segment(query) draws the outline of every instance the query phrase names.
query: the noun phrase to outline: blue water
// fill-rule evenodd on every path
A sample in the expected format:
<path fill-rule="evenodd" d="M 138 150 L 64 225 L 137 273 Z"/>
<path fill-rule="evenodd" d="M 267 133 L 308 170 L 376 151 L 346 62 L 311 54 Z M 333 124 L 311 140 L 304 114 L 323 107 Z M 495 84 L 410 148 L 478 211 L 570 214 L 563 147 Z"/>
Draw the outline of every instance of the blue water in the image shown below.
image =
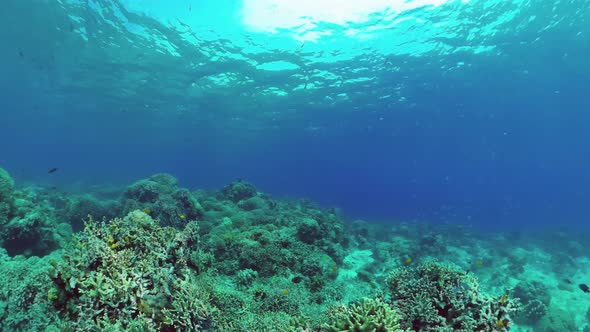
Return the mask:
<path fill-rule="evenodd" d="M 590 63 L 590 1 L 434 1 L 320 1 L 224 1 L 188 0 L 167 2 L 91 0 L 75 1 L 5 0 L 0 7 L 0 116 L 0 162 L 18 181 L 82 189 L 105 184 L 123 185 L 161 171 L 177 176 L 183 186 L 195 189 L 217 189 L 239 177 L 253 182 L 260 190 L 278 196 L 307 197 L 323 205 L 340 207 L 348 217 L 382 221 L 415 219 L 466 224 L 487 229 L 535 229 L 560 226 L 585 227 L 590 205 Z M 46 172 L 52 166 L 60 169 L 52 175 Z"/>

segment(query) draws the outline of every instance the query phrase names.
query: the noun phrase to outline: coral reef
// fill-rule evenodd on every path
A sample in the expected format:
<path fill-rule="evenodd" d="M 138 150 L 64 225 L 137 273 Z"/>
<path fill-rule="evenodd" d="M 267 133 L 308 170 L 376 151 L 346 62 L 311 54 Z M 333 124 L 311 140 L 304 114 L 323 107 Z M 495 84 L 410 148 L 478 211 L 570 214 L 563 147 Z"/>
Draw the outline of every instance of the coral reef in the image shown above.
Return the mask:
<path fill-rule="evenodd" d="M 226 186 L 222 191 L 223 198 L 227 199 L 235 203 L 237 203 L 243 200 L 251 198 L 257 195 L 257 191 L 254 185 L 242 180 L 238 180 Z"/>
<path fill-rule="evenodd" d="M 553 308 L 549 307 L 546 313 L 538 322 L 535 326 L 535 331 L 552 332 L 577 331 L 575 322 L 571 313 L 567 310 L 559 307 Z"/>
<path fill-rule="evenodd" d="M 0 167 L 0 225 L 4 225 L 11 219 L 14 207 L 14 199 L 13 194 L 14 186 L 14 182 L 10 176 L 7 171 Z"/>
<path fill-rule="evenodd" d="M 147 179 L 141 180 L 134 183 L 125 190 L 121 199 L 122 213 L 125 214 L 135 210 L 140 210 L 144 211 L 154 218 L 160 220 L 161 224 L 165 226 L 173 226 L 181 229 L 190 220 L 197 220 L 201 218 L 203 214 L 203 210 L 200 204 L 197 200 L 188 190 L 179 187 L 176 179 L 172 176 L 168 174 L 156 174 Z"/>
<path fill-rule="evenodd" d="M 512 296 L 513 296 L 519 299 L 522 305 L 521 310 L 515 318 L 517 322 L 521 322 L 530 325 L 534 325 L 547 313 L 551 298 L 545 285 L 538 281 L 522 281 L 516 285 L 512 292 Z"/>
<path fill-rule="evenodd" d="M 47 271 L 50 266 L 48 260 L 37 257 L 26 258 L 20 255 L 14 258 L 9 257 L 5 250 L 0 249 L 0 290 L 0 331 L 43 331 L 46 326 L 59 321 L 57 313 L 47 299 L 47 295 L 51 286 L 51 281 Z"/>
<path fill-rule="evenodd" d="M 508 331 L 512 323 L 511 315 L 517 311 L 517 302 L 506 293 L 494 299 L 482 293 L 475 278 L 454 265 L 441 263 L 434 261 L 428 261 L 415 267 L 401 267 L 392 272 L 388 279 L 388 286 L 391 293 L 391 300 L 393 305 L 398 311 L 402 318 L 402 327 L 418 331 Z"/>
<path fill-rule="evenodd" d="M 24 254 L 28 256 L 33 255 L 43 256 L 63 245 L 72 232 L 70 225 L 59 221 L 55 213 L 55 209 L 51 206 L 43 192 L 39 192 L 36 188 L 23 188 L 15 191 L 13 180 L 5 170 L 0 169 L 0 245 L 11 255 Z"/>
<path fill-rule="evenodd" d="M 545 241 L 524 247 L 515 243 L 526 238 L 521 234 L 505 234 L 478 238 L 472 231 L 458 226 L 411 223 L 372 224 L 362 221 L 347 223 L 337 209 L 322 208 L 307 200 L 274 200 L 243 180 L 235 182 L 218 191 L 190 191 L 180 187 L 172 175 L 160 174 L 136 182 L 120 191 L 113 191 L 111 187 L 86 193 L 72 193 L 39 186 L 16 186 L 6 171 L 0 169 L 0 331 L 57 331 L 95 330 L 116 331 L 408 331 L 508 331 L 515 326 L 542 331 L 588 330 L 587 317 L 590 299 L 576 286 L 590 279 L 583 268 L 588 261 L 579 248 L 590 245 L 586 237 L 571 241 L 559 238 L 563 246 L 552 244 L 541 251 Z M 558 281 L 538 283 L 541 273 L 530 271 L 535 262 L 546 262 L 536 270 Z M 562 308 L 576 302 L 567 309 L 577 314 L 565 314 Z M 72 228 L 77 232 L 71 240 Z"/>
<path fill-rule="evenodd" d="M 332 332 L 361 332 L 365 331 L 380 332 L 390 332 L 403 331 L 400 327 L 399 321 L 400 317 L 390 306 L 378 297 L 377 299 L 364 299 L 358 304 L 351 304 L 347 306 L 340 306 L 333 308 L 328 315 L 330 322 L 323 325 L 323 331 Z"/>
<path fill-rule="evenodd" d="M 62 260 L 55 260 L 50 272 L 54 285 L 49 291 L 48 296 L 60 313 L 64 321 L 70 320 L 69 327 L 78 330 L 102 330 L 107 328 L 157 330 L 169 329 L 178 330 L 198 330 L 209 328 L 212 323 L 212 309 L 208 303 L 208 295 L 199 290 L 196 270 L 191 262 L 192 253 L 198 251 L 198 226 L 193 222 L 189 223 L 183 231 L 162 227 L 143 211 L 133 211 L 122 219 L 115 219 L 109 222 L 88 220 L 85 228 L 66 249 Z"/>
<path fill-rule="evenodd" d="M 87 194 L 82 194 L 80 195 L 70 195 L 63 197 L 63 208 L 59 210 L 61 211 L 60 217 L 69 222 L 76 231 L 83 229 L 83 221 L 87 219 L 89 215 L 97 219 L 105 218 L 109 220 L 123 214 L 122 207 L 119 201 L 114 199 L 99 199 L 93 195 Z"/>

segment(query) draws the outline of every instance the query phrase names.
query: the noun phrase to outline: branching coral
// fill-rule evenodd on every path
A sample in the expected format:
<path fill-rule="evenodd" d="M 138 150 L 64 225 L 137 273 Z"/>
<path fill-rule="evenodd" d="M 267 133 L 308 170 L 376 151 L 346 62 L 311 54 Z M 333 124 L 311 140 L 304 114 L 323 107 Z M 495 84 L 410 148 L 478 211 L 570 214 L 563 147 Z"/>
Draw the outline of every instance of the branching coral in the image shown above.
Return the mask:
<path fill-rule="evenodd" d="M 329 314 L 329 318 L 330 322 L 323 325 L 323 331 L 332 332 L 389 332 L 402 331 L 399 322 L 400 317 L 390 306 L 378 297 L 377 299 L 364 299 L 358 304 L 354 304 L 347 306 L 339 306 L 335 308 Z"/>
<path fill-rule="evenodd" d="M 507 294 L 503 294 L 497 298 L 490 297 L 480 292 L 476 279 L 470 274 L 453 265 L 439 263 L 435 261 L 428 261 L 416 267 L 402 267 L 392 272 L 388 279 L 388 284 L 391 294 L 391 301 L 402 317 L 402 327 L 418 331 L 508 331 L 512 321 L 510 315 L 517 310 L 516 300 Z"/>
<path fill-rule="evenodd" d="M 115 219 L 109 222 L 88 220 L 84 229 L 66 249 L 63 260 L 56 262 L 51 274 L 54 285 L 52 292 L 55 306 L 67 317 L 72 320 L 72 326 L 80 330 L 102 329 L 107 324 L 125 329 L 143 322 L 160 330 L 164 328 L 195 331 L 211 325 L 211 310 L 207 296 L 200 292 L 195 281 L 196 273 L 189 266 L 191 252 L 197 251 L 198 237 L 198 228 L 193 221 L 181 232 L 169 227 L 160 227 L 149 215 L 135 210 L 122 219 Z"/>

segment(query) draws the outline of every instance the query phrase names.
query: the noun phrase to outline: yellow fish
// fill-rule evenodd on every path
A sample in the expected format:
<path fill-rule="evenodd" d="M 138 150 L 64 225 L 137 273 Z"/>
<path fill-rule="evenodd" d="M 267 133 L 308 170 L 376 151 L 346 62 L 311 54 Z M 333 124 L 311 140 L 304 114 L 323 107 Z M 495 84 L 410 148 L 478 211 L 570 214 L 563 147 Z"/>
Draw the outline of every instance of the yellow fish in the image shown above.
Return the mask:
<path fill-rule="evenodd" d="M 143 210 L 144 213 L 149 214 L 151 213 L 151 210 L 146 208 L 146 209 Z"/>
<path fill-rule="evenodd" d="M 502 304 L 506 304 L 508 301 L 508 296 L 505 294 L 501 296 L 500 303 Z"/>
<path fill-rule="evenodd" d="M 182 219 L 186 219 L 186 215 L 185 214 L 181 214 L 180 217 Z"/>
<path fill-rule="evenodd" d="M 409 257 L 405 259 L 405 263 L 407 264 L 411 264 L 412 263 L 412 259 Z"/>

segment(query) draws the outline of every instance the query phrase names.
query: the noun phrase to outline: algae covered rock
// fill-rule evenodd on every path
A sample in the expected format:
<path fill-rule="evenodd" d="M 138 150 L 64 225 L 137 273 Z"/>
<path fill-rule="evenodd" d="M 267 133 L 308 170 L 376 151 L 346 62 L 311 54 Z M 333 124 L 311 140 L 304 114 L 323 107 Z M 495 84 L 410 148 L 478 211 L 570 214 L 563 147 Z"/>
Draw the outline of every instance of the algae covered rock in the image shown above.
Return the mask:
<path fill-rule="evenodd" d="M 0 245 L 7 250 L 8 254 L 13 256 L 18 254 L 43 256 L 58 248 L 72 232 L 69 226 L 59 222 L 54 209 L 37 187 L 25 188 L 18 190 L 14 190 L 14 182 L 6 171 L 0 168 Z"/>
<path fill-rule="evenodd" d="M 141 203 L 153 203 L 162 195 L 170 194 L 178 188 L 177 180 L 170 174 L 160 173 L 152 176 L 147 179 L 140 180 L 130 185 L 124 192 L 124 197 L 129 198 Z"/>
<path fill-rule="evenodd" d="M 269 206 L 268 202 L 263 197 L 259 196 L 255 196 L 249 198 L 240 200 L 238 203 L 238 207 L 243 210 L 247 211 L 251 211 L 259 209 L 267 209 Z"/>
<path fill-rule="evenodd" d="M 257 195 L 257 191 L 254 185 L 242 180 L 238 180 L 226 186 L 222 191 L 223 196 L 228 199 L 237 204 L 239 201 L 253 197 Z"/>
<path fill-rule="evenodd" d="M 12 196 L 14 188 L 14 182 L 13 180 L 7 171 L 0 167 L 0 201 L 6 201 L 12 199 Z"/>
<path fill-rule="evenodd" d="M 156 174 L 147 179 L 140 180 L 129 186 L 124 192 L 121 201 L 122 209 L 123 213 L 128 213 L 134 210 L 140 210 L 144 211 L 154 218 L 159 220 L 163 225 L 183 228 L 188 221 L 201 219 L 203 215 L 203 209 L 195 197 L 187 190 L 179 187 L 176 179 L 172 176 L 168 174 Z"/>
<path fill-rule="evenodd" d="M 513 296 L 520 299 L 522 305 L 522 309 L 516 317 L 517 321 L 527 324 L 533 325 L 543 317 L 547 312 L 551 299 L 546 285 L 538 281 L 522 281 L 517 284 L 512 292 Z"/>
<path fill-rule="evenodd" d="M 310 244 L 314 243 L 322 238 L 322 231 L 318 223 L 315 219 L 309 218 L 303 218 L 297 226 L 297 234 L 299 239 L 303 242 Z"/>
<path fill-rule="evenodd" d="M 538 322 L 535 326 L 535 331 L 551 332 L 574 331 L 578 330 L 575 323 L 573 315 L 565 309 L 554 306 L 550 306 L 547 312 Z"/>
<path fill-rule="evenodd" d="M 114 200 L 99 199 L 93 195 L 87 194 L 81 195 L 71 195 L 64 199 L 64 206 L 61 210 L 61 216 L 73 226 L 75 230 L 81 230 L 83 227 L 83 222 L 90 215 L 97 219 L 103 219 L 101 218 L 111 219 L 115 218 L 121 211 L 121 204 Z"/>

